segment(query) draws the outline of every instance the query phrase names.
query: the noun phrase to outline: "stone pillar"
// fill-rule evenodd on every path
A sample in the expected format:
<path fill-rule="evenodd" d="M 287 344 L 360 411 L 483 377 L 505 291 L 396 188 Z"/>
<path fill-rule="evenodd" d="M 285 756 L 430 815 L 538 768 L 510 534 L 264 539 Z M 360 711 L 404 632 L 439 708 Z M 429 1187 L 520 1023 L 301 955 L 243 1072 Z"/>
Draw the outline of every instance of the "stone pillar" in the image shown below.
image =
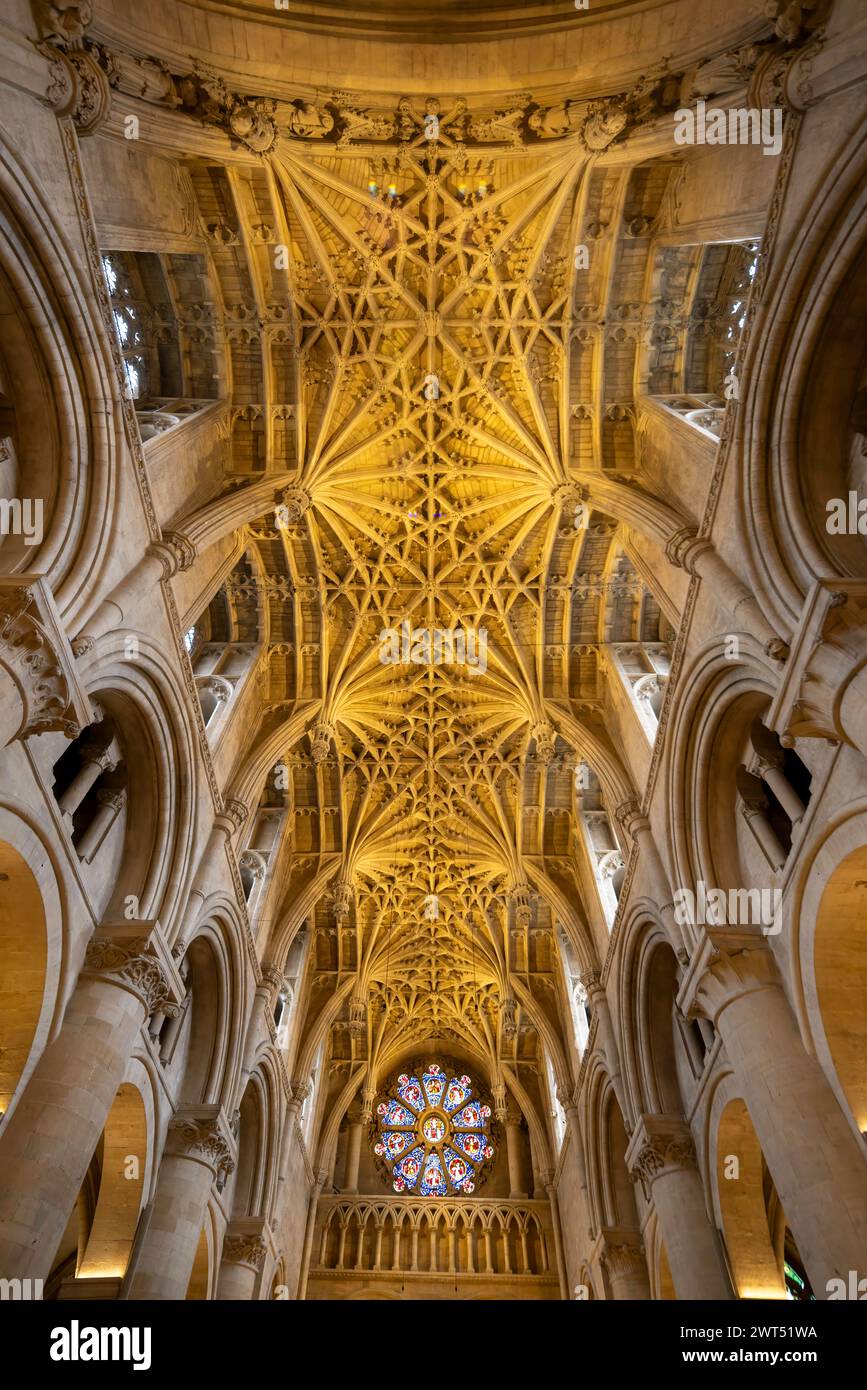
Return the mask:
<path fill-rule="evenodd" d="M 507 1151 L 510 1186 L 510 1199 L 523 1199 L 527 1197 L 527 1193 L 523 1190 L 522 1173 L 522 1147 L 520 1121 L 520 1114 L 511 1108 L 507 1110 L 504 1123 L 506 1135 Z"/>
<path fill-rule="evenodd" d="M 114 770 L 120 758 L 120 752 L 113 740 L 111 746 L 103 748 L 96 746 L 84 751 L 80 769 L 60 798 L 58 802 L 65 824 L 71 828 L 74 814 L 91 788 L 105 771 Z"/>
<path fill-rule="evenodd" d="M 223 811 L 215 817 L 212 830 L 200 860 L 183 918 L 183 922 L 173 946 L 173 954 L 179 958 L 183 956 L 200 918 L 205 899 L 213 890 L 215 881 L 225 860 L 226 848 L 233 836 L 247 818 L 248 810 L 244 803 L 231 797 L 224 804 Z"/>
<path fill-rule="evenodd" d="M 557 1192 L 552 1173 L 546 1172 L 540 1175 L 540 1179 L 544 1182 L 550 1205 L 552 1225 L 553 1230 L 561 1299 L 568 1300 L 568 1287 Z"/>
<path fill-rule="evenodd" d="M 151 543 L 143 556 L 116 588 L 101 604 L 72 643 L 73 650 L 78 656 L 89 652 L 99 637 L 121 626 L 138 604 L 143 593 L 150 593 L 159 582 L 170 580 L 176 573 L 189 569 L 196 557 L 196 549 L 190 539 L 180 533 L 167 531 L 159 542 Z"/>
<path fill-rule="evenodd" d="M 360 1119 L 354 1118 L 349 1121 L 345 1165 L 343 1191 L 350 1193 L 358 1193 L 359 1168 L 363 1128 Z"/>
<path fill-rule="evenodd" d="M 719 601 L 729 612 L 735 629 L 739 627 L 753 635 L 772 659 L 784 661 L 788 653 L 788 647 L 771 626 L 752 592 L 732 571 L 708 538 L 698 536 L 696 527 L 684 527 L 671 536 L 666 547 L 666 556 L 672 564 L 705 581 Z"/>
<path fill-rule="evenodd" d="M 257 1285 L 270 1245 L 270 1232 L 265 1218 L 250 1218 L 231 1221 L 224 1240 L 217 1294 L 217 1300 L 250 1301 L 256 1297 Z"/>
<path fill-rule="evenodd" d="M 615 809 L 615 817 L 620 827 L 638 846 L 650 893 L 656 901 L 669 942 L 677 958 L 684 964 L 693 943 L 688 937 L 689 927 L 682 927 L 677 921 L 672 888 L 656 844 L 648 818 L 644 816 L 636 798 L 629 798 Z"/>
<path fill-rule="evenodd" d="M 223 1178 L 234 1168 L 235 1144 L 226 1118 L 220 1106 L 182 1106 L 170 1122 L 156 1187 L 151 1218 L 138 1258 L 129 1293 L 131 1300 L 185 1300 L 211 1190 L 215 1179 Z"/>
<path fill-rule="evenodd" d="M 650 1300 L 650 1290 L 646 1259 L 643 1245 L 639 1232 L 630 1228 L 608 1227 L 601 1230 L 598 1244 L 599 1258 L 605 1267 L 612 1295 L 615 1300 Z"/>
<path fill-rule="evenodd" d="M 733 1298 L 717 1233 L 708 1217 L 703 1187 L 697 1168 L 693 1140 L 686 1121 L 677 1117 L 646 1115 L 641 1117 L 632 1136 L 627 1154 L 627 1163 L 634 1180 L 640 1180 L 646 1197 L 654 1206 L 659 1222 L 677 1298 L 683 1300 L 723 1300 Z"/>
<path fill-rule="evenodd" d="M 682 1008 L 708 1016 L 720 1033 L 785 1212 L 817 1297 L 823 1297 L 829 1280 L 855 1270 L 867 1275 L 867 1155 L 842 1111 L 818 1061 L 805 1051 L 797 1023 L 783 989 L 772 953 L 758 931 L 708 927 L 705 944 L 692 962 L 681 991 Z"/>
<path fill-rule="evenodd" d="M 319 1170 L 315 1175 L 310 1194 L 301 1264 L 297 1294 L 297 1301 L 305 1300 L 307 1287 L 319 1197 L 327 1178 L 327 1173 L 323 1170 Z M 345 1238 L 345 1234 L 341 1236 L 341 1251 Z"/>
<path fill-rule="evenodd" d="M 15 1110 L 0 1130 L 0 1277 L 46 1278 L 143 1024 L 154 1009 L 174 1012 L 183 988 L 156 923 L 138 921 L 100 927 L 89 943 L 79 981 L 69 1000 L 58 1036 L 44 1051 Z"/>

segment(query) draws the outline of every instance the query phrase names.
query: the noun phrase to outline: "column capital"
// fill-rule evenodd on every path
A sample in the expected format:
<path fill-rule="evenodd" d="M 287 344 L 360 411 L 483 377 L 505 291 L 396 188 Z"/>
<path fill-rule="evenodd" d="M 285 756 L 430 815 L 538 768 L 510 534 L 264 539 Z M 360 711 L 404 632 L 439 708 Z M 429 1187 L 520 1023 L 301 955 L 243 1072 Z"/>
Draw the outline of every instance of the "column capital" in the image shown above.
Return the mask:
<path fill-rule="evenodd" d="M 185 988 L 157 921 L 124 921 L 116 923 L 102 923 L 88 942 L 82 976 L 102 979 L 128 991 L 139 998 L 148 1016 L 158 1010 L 176 1018 Z"/>
<path fill-rule="evenodd" d="M 645 1249 L 639 1232 L 631 1228 L 615 1227 L 601 1227 L 597 1239 L 595 1248 L 601 1263 L 605 1264 L 613 1277 L 646 1274 L 646 1264 Z"/>
<path fill-rule="evenodd" d="M 770 988 L 781 988 L 781 980 L 775 959 L 760 928 L 743 928 L 706 925 L 703 939 L 689 962 L 676 1001 L 682 1013 L 689 1017 L 700 1015 L 709 1019 L 716 1028 L 720 1016 L 727 1006 L 744 996 Z"/>
<path fill-rule="evenodd" d="M 160 541 L 153 542 L 149 545 L 147 553 L 159 561 L 163 569 L 163 580 L 170 580 L 176 573 L 188 570 L 196 559 L 197 551 L 194 542 L 181 532 L 171 531 L 164 531 Z"/>
<path fill-rule="evenodd" d="M 233 1264 L 243 1264 L 260 1271 L 273 1245 L 272 1233 L 265 1217 L 232 1220 L 225 1235 L 222 1253 L 223 1262 Z"/>
<path fill-rule="evenodd" d="M 90 702 L 78 679 L 73 657 L 49 587 L 43 577 L 16 575 L 0 579 L 0 663 L 14 682 L 23 708 L 19 724 L 10 737 L 22 740 L 36 734 L 53 731 L 74 739 L 93 720 Z"/>
<path fill-rule="evenodd" d="M 230 797 L 224 800 L 219 819 L 228 821 L 230 827 L 228 834 L 232 834 L 244 824 L 249 814 L 249 810 L 246 804 L 238 798 Z"/>
<path fill-rule="evenodd" d="M 626 1162 L 633 1182 L 640 1182 L 646 1198 L 648 1199 L 655 1179 L 670 1173 L 697 1166 L 694 1142 L 688 1125 L 683 1118 L 663 1115 L 644 1115 L 639 1118 L 627 1149 Z"/>
<path fill-rule="evenodd" d="M 172 1152 L 205 1164 L 211 1168 L 218 1180 L 226 1178 L 235 1168 L 236 1145 L 229 1122 L 222 1107 L 185 1105 L 179 1108 L 169 1122 L 167 1144 L 171 1142 Z"/>
<path fill-rule="evenodd" d="M 629 797 L 615 808 L 615 818 L 619 826 L 632 840 L 636 840 L 641 832 L 649 829 L 649 821 L 643 813 L 637 797 Z"/>
<path fill-rule="evenodd" d="M 676 531 L 669 539 L 665 548 L 666 557 L 672 565 L 678 568 L 685 568 L 689 573 L 693 572 L 691 565 L 694 560 L 696 549 L 701 545 L 707 546 L 711 543 L 707 541 L 698 542 L 698 528 L 692 525 L 687 525 Z"/>

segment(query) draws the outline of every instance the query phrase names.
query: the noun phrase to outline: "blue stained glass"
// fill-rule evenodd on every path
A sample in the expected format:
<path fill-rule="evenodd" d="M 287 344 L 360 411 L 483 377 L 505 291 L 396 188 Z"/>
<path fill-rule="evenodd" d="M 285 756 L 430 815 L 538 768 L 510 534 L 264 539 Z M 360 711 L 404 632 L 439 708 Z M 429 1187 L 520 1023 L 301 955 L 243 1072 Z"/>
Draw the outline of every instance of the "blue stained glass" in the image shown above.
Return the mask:
<path fill-rule="evenodd" d="M 469 1097 L 471 1090 L 471 1084 L 468 1077 L 451 1078 L 448 1084 L 443 1102 L 443 1108 L 447 1113 L 451 1113 Z"/>
<path fill-rule="evenodd" d="M 392 1132 L 381 1135 L 385 1150 L 385 1156 L 389 1161 L 398 1157 L 405 1152 L 414 1143 L 415 1135 L 410 1132 Z"/>
<path fill-rule="evenodd" d="M 483 1129 L 485 1126 L 479 1102 L 473 1101 L 464 1107 L 459 1113 L 454 1116 L 453 1123 L 457 1128 L 472 1129 Z"/>
<path fill-rule="evenodd" d="M 454 1144 L 462 1153 L 475 1162 L 481 1161 L 485 1140 L 485 1136 L 472 1133 L 459 1133 L 454 1135 Z"/>
<path fill-rule="evenodd" d="M 457 1153 L 451 1147 L 447 1146 L 444 1152 L 445 1165 L 448 1178 L 455 1190 L 462 1190 L 469 1179 L 471 1191 L 472 1187 L 473 1170 L 467 1160 Z"/>
<path fill-rule="evenodd" d="M 377 1109 L 381 1117 L 380 1122 L 382 1128 L 411 1127 L 415 1125 L 417 1117 L 411 1111 L 394 1099 L 389 1099 L 388 1104 L 383 1103 Z"/>
<path fill-rule="evenodd" d="M 438 1068 L 426 1070 L 423 1079 L 423 1083 L 428 1102 L 432 1106 L 439 1106 L 446 1084 L 446 1074 Z"/>
<path fill-rule="evenodd" d="M 377 1106 L 379 1132 L 374 1147 L 375 1154 L 391 1167 L 391 1185 L 396 1193 L 414 1192 L 423 1197 L 440 1198 L 453 1193 L 468 1195 L 474 1191 L 476 1177 L 484 1162 L 494 1157 L 494 1151 L 487 1132 L 491 1114 L 490 1106 L 471 1099 L 474 1087 L 470 1077 L 466 1075 L 448 1077 L 448 1073 L 434 1061 L 418 1074 L 401 1073 L 396 1082 L 397 1097 L 387 1095 Z"/>
<path fill-rule="evenodd" d="M 439 1156 L 435 1153 L 431 1153 L 425 1162 L 420 1187 L 420 1191 L 423 1196 L 441 1196 L 447 1194 L 447 1187 Z"/>
<path fill-rule="evenodd" d="M 414 1188 L 419 1177 L 424 1157 L 424 1151 L 419 1145 L 398 1162 L 393 1169 L 393 1176 L 402 1178 L 406 1187 L 410 1189 Z"/>
<path fill-rule="evenodd" d="M 425 1106 L 424 1096 L 418 1079 L 414 1077 L 403 1076 L 399 1079 L 398 1094 L 405 1103 L 417 1112 L 421 1111 Z"/>

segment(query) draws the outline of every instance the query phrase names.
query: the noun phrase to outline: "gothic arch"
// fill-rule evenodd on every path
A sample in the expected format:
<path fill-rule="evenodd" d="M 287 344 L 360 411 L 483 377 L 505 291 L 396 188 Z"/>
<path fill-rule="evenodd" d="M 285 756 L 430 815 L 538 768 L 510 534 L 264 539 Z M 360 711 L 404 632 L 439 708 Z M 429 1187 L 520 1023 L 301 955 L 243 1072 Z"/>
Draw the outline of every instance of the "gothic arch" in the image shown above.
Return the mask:
<path fill-rule="evenodd" d="M 865 171 L 867 167 L 863 119 L 841 144 L 804 211 L 790 245 L 780 246 L 768 271 L 768 289 L 750 338 L 752 350 L 743 366 L 749 389 L 743 412 L 743 451 L 749 462 L 738 518 L 750 540 L 747 565 L 772 619 L 782 632 L 790 632 L 810 583 L 816 576 L 837 573 L 863 572 L 863 545 L 835 551 L 822 533 L 825 516 L 821 498 L 803 495 L 811 473 L 804 460 L 815 449 L 827 456 L 830 442 L 836 476 L 843 483 L 842 461 L 851 409 L 858 386 L 863 385 L 863 363 L 856 340 L 842 334 L 840 314 L 863 302 L 867 286 L 864 267 Z"/>
<path fill-rule="evenodd" d="M 50 581 L 59 610 L 71 624 L 83 603 L 83 592 L 105 562 L 108 530 L 116 501 L 116 469 L 122 429 L 117 411 L 118 387 L 107 334 L 89 288 L 82 283 L 66 241 L 40 189 L 11 153 L 17 143 L 4 130 L 0 145 L 0 199 L 4 213 L 0 238 L 0 274 L 19 335 L 9 357 L 25 405 L 21 424 L 28 437 L 21 462 L 47 505 L 43 544 L 25 551 L 17 566 L 44 573 Z M 113 407 L 101 428 L 94 426 L 95 410 L 109 401 Z M 49 443 L 34 455 L 34 435 Z M 4 314 L 4 332 L 10 331 L 13 320 Z"/>

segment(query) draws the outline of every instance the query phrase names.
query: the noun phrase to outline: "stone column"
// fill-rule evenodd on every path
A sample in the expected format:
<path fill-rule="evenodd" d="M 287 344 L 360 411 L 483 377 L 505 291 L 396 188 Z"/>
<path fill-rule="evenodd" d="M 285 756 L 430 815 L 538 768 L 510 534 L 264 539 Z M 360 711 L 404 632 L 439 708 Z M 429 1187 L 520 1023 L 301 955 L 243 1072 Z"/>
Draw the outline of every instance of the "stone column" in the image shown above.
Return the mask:
<path fill-rule="evenodd" d="M 99 927 L 89 943 L 79 981 L 69 1000 L 58 1036 L 44 1051 L 16 1108 L 0 1130 L 0 1277 L 46 1278 L 143 1024 L 154 1009 L 175 1013 L 183 988 L 156 923 L 139 921 Z"/>
<path fill-rule="evenodd" d="M 268 1225 L 263 1217 L 233 1220 L 225 1234 L 217 1293 L 217 1300 L 250 1301 L 256 1297 L 256 1287 L 271 1243 Z"/>
<path fill-rule="evenodd" d="M 684 964 L 693 943 L 689 938 L 689 927 L 682 927 L 677 921 L 673 892 L 648 819 L 642 812 L 637 799 L 631 797 L 616 808 L 615 816 L 621 828 L 638 846 L 650 893 L 656 901 L 669 942 L 677 958 Z"/>
<path fill-rule="evenodd" d="M 359 1118 L 349 1119 L 343 1190 L 348 1193 L 358 1193 L 359 1168 L 363 1127 Z"/>
<path fill-rule="evenodd" d="M 867 1276 L 867 1155 L 842 1111 L 818 1061 L 805 1050 L 770 949 L 758 931 L 708 927 L 705 943 L 694 959 L 680 993 L 684 1011 L 704 1013 L 720 1033 L 785 1212 L 817 1297 L 824 1297 L 829 1279 L 855 1271 Z"/>
<path fill-rule="evenodd" d="M 627 1163 L 634 1180 L 641 1180 L 646 1199 L 652 1202 L 658 1217 L 676 1295 L 680 1300 L 723 1300 L 732 1298 L 731 1285 L 726 1271 L 718 1236 L 708 1217 L 703 1187 L 697 1168 L 693 1140 L 686 1121 L 678 1117 L 647 1115 L 641 1117 L 632 1136 L 627 1154 Z"/>
<path fill-rule="evenodd" d="M 643 1245 L 639 1232 L 629 1228 L 611 1227 L 601 1229 L 598 1246 L 600 1259 L 606 1270 L 612 1295 L 615 1300 L 650 1300 L 650 1290 L 646 1259 Z"/>
<path fill-rule="evenodd" d="M 222 812 L 215 817 L 212 830 L 198 865 L 190 895 L 183 917 L 183 922 L 173 946 L 173 953 L 178 959 L 183 956 L 200 918 L 203 903 L 213 888 L 221 867 L 225 864 L 226 848 L 235 833 L 243 824 L 248 814 L 246 804 L 231 797 L 225 803 Z"/>
<path fill-rule="evenodd" d="M 506 1135 L 507 1151 L 510 1186 L 510 1199 L 523 1199 L 527 1197 L 527 1193 L 523 1190 L 522 1173 L 522 1151 L 520 1120 L 520 1114 L 509 1106 L 507 1110 L 504 1123 Z"/>
<path fill-rule="evenodd" d="M 553 1172 L 540 1173 L 540 1178 L 544 1183 L 550 1206 L 561 1299 L 568 1300 L 568 1290 L 565 1257 L 563 1245 L 557 1190 L 553 1180 Z"/>
<path fill-rule="evenodd" d="M 306 1298 L 306 1294 L 319 1197 L 328 1175 L 324 1170 L 320 1170 L 315 1174 L 310 1194 L 301 1264 L 297 1294 L 297 1300 L 302 1301 Z"/>
<path fill-rule="evenodd" d="M 159 1172 L 150 1223 L 139 1253 L 129 1292 L 131 1300 L 185 1300 L 211 1190 L 215 1180 L 225 1177 L 234 1168 L 235 1146 L 225 1115 L 220 1106 L 182 1106 L 170 1122 Z"/>
<path fill-rule="evenodd" d="M 708 538 L 698 536 L 696 527 L 684 527 L 671 536 L 666 547 L 666 556 L 673 565 L 684 569 L 691 575 L 697 575 L 712 588 L 714 594 L 731 616 L 734 628 L 741 627 L 755 637 L 772 659 L 783 661 L 788 654 L 788 645 L 771 626 L 752 592 L 732 571 Z"/>
<path fill-rule="evenodd" d="M 150 593 L 159 582 L 170 580 L 176 573 L 189 569 L 196 557 L 196 549 L 190 539 L 179 532 L 165 531 L 160 541 L 151 543 L 142 557 L 115 589 L 100 605 L 74 640 L 71 648 L 79 656 L 90 651 L 99 637 L 122 626 L 140 600 L 143 593 Z"/>

